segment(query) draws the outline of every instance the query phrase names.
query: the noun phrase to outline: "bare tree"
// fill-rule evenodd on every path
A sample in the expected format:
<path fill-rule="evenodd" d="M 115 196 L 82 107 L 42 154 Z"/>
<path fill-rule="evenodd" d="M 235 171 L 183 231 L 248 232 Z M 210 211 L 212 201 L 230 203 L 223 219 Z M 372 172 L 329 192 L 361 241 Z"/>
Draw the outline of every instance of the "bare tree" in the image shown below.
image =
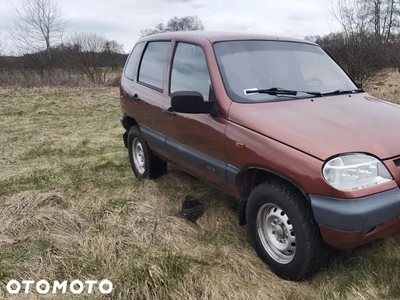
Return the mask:
<path fill-rule="evenodd" d="M 147 28 L 143 30 L 141 30 L 141 32 L 140 36 L 142 37 L 152 35 L 154 34 L 161 33 L 169 31 L 165 26 L 163 23 L 159 23 L 154 29 L 150 28 Z"/>
<path fill-rule="evenodd" d="M 331 13 L 336 19 L 342 27 L 344 33 L 348 36 L 355 34 L 364 33 L 368 32 L 369 22 L 367 15 L 368 14 L 367 7 L 367 2 L 358 0 L 339 0 L 334 2 Z"/>
<path fill-rule="evenodd" d="M 354 33 L 350 36 L 343 32 L 339 33 L 332 33 L 317 39 L 316 43 L 320 45 L 332 55 L 348 72 L 351 75 L 358 80 L 365 80 L 373 76 L 376 72 L 389 65 L 389 52 L 385 44 L 376 39 L 372 36 Z"/>
<path fill-rule="evenodd" d="M 1 31 L 0 33 L 0 56 L 2 55 L 6 47 L 6 45 L 5 38 L 1 35 Z"/>
<path fill-rule="evenodd" d="M 374 34 L 377 39 L 387 43 L 393 38 L 395 33 L 397 33 L 400 26 L 400 0 L 338 0 L 333 6 L 332 12 L 333 16 L 337 19 L 346 35 L 349 36 L 364 34 Z"/>
<path fill-rule="evenodd" d="M 75 67 L 80 74 L 88 78 L 91 82 L 98 83 L 104 83 L 106 80 L 108 75 L 111 70 L 118 67 L 120 63 L 119 60 L 120 56 L 118 55 L 123 53 L 123 46 L 115 41 L 113 40 L 108 40 L 103 36 L 91 33 L 77 33 L 71 37 L 66 46 L 71 50 L 66 60 Z"/>
<path fill-rule="evenodd" d="M 10 30 L 10 35 L 13 41 L 14 45 L 26 53 L 45 51 L 46 55 L 45 58 L 47 67 L 50 68 L 52 63 L 51 47 L 61 41 L 63 33 L 66 27 L 66 22 L 63 20 L 61 11 L 58 7 L 56 0 L 21 0 L 12 6 L 13 20 L 13 26 Z"/>
<path fill-rule="evenodd" d="M 154 29 L 150 28 L 147 28 L 141 31 L 141 37 L 152 35 L 157 33 L 170 32 L 179 31 L 183 31 L 204 30 L 205 29 L 203 24 L 201 20 L 198 16 L 187 16 L 179 18 L 180 17 L 175 16 L 168 21 L 166 25 L 159 23 Z"/>
<path fill-rule="evenodd" d="M 399 12 L 400 0 L 368 0 L 364 3 L 366 3 L 367 15 L 369 21 L 371 25 L 371 28 L 376 37 L 387 43 L 393 36 L 391 34 L 398 30 L 399 26 L 400 10 Z"/>
<path fill-rule="evenodd" d="M 386 30 L 386 31 L 385 39 L 387 43 L 392 37 L 393 32 L 398 30 L 400 27 L 400 1 L 398 0 L 386 0 L 387 2 L 387 10 L 385 18 Z"/>
<path fill-rule="evenodd" d="M 104 48 L 104 44 L 106 43 L 106 39 L 102 36 L 97 34 L 91 33 L 76 33 L 69 39 L 69 43 L 75 45 L 79 47 L 80 52 L 93 52 L 97 53 L 101 52 Z"/>
<path fill-rule="evenodd" d="M 204 30 L 204 28 L 203 24 L 201 20 L 198 16 L 187 16 L 179 18 L 175 16 L 176 17 L 174 17 L 168 21 L 167 26 L 168 30 L 171 31 L 189 31 L 200 30 Z"/>
<path fill-rule="evenodd" d="M 352 76 L 360 80 L 367 79 L 383 68 L 398 65 L 398 53 L 397 55 L 400 20 L 400 0 L 338 0 L 333 2 L 333 6 L 332 14 L 338 21 L 342 28 L 341 32 L 325 36 L 318 39 L 317 42 L 332 54 L 347 70 Z"/>

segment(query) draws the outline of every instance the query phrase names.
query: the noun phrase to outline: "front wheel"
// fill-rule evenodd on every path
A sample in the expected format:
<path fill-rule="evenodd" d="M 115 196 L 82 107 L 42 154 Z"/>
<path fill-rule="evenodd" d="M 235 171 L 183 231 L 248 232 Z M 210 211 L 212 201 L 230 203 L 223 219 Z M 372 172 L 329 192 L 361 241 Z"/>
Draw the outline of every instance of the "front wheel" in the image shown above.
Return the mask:
<path fill-rule="evenodd" d="M 248 228 L 252 243 L 257 253 L 262 260 L 269 265 L 274 272 L 282 278 L 296 281 L 304 279 L 314 274 L 326 263 L 328 251 L 326 246 L 323 241 L 316 223 L 313 217 L 311 207 L 306 201 L 301 193 L 294 188 L 284 183 L 277 181 L 263 183 L 256 187 L 250 195 L 248 201 L 246 213 Z"/>

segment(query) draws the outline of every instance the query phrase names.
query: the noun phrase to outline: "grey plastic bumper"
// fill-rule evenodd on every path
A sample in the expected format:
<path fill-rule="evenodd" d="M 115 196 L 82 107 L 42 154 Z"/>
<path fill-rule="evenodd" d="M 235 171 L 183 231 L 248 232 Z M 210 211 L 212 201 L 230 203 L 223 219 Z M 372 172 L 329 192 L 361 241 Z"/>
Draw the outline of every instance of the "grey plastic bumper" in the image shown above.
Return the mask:
<path fill-rule="evenodd" d="M 400 189 L 396 188 L 391 190 L 365 197 L 354 199 L 341 199 L 315 195 L 309 195 L 311 200 L 311 204 L 315 219 L 318 224 L 337 229 L 347 231 L 369 230 L 376 226 L 382 224 L 388 221 L 396 219 L 400 217 Z"/>

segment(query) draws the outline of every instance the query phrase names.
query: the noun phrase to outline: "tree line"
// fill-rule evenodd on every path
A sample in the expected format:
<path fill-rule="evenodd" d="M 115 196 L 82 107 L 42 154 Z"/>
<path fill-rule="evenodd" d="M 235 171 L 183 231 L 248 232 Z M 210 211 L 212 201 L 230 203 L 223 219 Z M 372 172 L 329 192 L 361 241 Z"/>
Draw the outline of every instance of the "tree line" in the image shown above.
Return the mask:
<path fill-rule="evenodd" d="M 105 83 L 111 74 L 117 77 L 123 67 L 128 56 L 124 51 L 123 46 L 115 41 L 93 33 L 77 33 L 65 39 L 64 34 L 68 24 L 64 19 L 62 13 L 57 4 L 57 0 L 18 0 L 12 5 L 13 23 L 9 33 L 13 48 L 22 52 L 17 56 L 1 56 L 5 46 L 0 34 L 0 85 L 22 84 L 26 86 L 64 84 L 79 84 L 83 81 L 95 83 Z M 174 17 L 165 24 L 160 23 L 154 29 L 148 28 L 141 31 L 141 36 L 170 31 L 191 30 L 204 30 L 203 22 L 196 16 Z"/>
<path fill-rule="evenodd" d="M 364 80 L 368 79 L 384 68 L 395 68 L 400 69 L 400 0 L 338 0 L 336 5 L 332 6 L 332 13 L 340 25 L 340 31 L 323 36 L 307 37 L 323 47 L 328 52 L 357 80 Z"/>
<path fill-rule="evenodd" d="M 0 35 L 0 85 L 7 85 L 22 82 L 29 86 L 33 85 L 73 83 L 79 84 L 80 79 L 94 83 L 103 83 L 107 81 L 110 74 L 118 74 L 122 68 L 128 55 L 124 53 L 122 45 L 113 40 L 109 40 L 99 35 L 91 33 L 77 33 L 65 40 L 63 34 L 69 23 L 64 20 L 55 0 L 19 0 L 14 5 L 13 26 L 10 31 L 11 41 L 15 49 L 20 49 L 23 55 L 15 56 L 1 56 L 5 44 Z M 340 26 L 339 31 L 322 36 L 307 36 L 306 39 L 314 41 L 325 49 L 329 53 L 357 80 L 366 80 L 383 68 L 396 68 L 400 71 L 400 0 L 338 0 L 331 6 L 331 12 Z M 193 30 L 205 30 L 202 21 L 196 16 L 174 17 L 165 24 L 161 22 L 153 28 L 147 28 L 141 31 L 141 37 L 163 32 Z"/>
<path fill-rule="evenodd" d="M 14 2 L 12 8 L 13 16 L 13 23 L 9 33 L 13 49 L 18 49 L 18 56 L 0 56 L 0 85 L 7 85 L 15 83 L 27 86 L 78 83 L 82 81 L 88 81 L 94 83 L 104 83 L 110 73 L 114 70 L 120 70 L 123 66 L 127 57 L 123 50 L 123 46 L 115 41 L 93 33 L 77 33 L 65 39 L 64 34 L 68 24 L 64 19 L 56 0 L 21 0 Z M 0 41 L 0 54 L 4 47 L 4 42 Z"/>
<path fill-rule="evenodd" d="M 124 53 L 123 46 L 116 42 L 108 40 L 99 35 L 88 33 L 80 33 L 73 36 L 70 41 L 53 46 L 47 49 L 31 53 L 24 54 L 20 56 L 0 56 L 0 70 L 4 83 L 22 79 L 29 81 L 35 79 L 35 85 L 65 83 L 65 81 L 74 81 L 77 83 L 84 81 L 88 81 L 94 83 L 102 83 L 106 82 L 109 75 L 115 70 L 119 71 L 123 67 L 128 55 Z M 2 81 L 0 78 L 0 85 Z"/>

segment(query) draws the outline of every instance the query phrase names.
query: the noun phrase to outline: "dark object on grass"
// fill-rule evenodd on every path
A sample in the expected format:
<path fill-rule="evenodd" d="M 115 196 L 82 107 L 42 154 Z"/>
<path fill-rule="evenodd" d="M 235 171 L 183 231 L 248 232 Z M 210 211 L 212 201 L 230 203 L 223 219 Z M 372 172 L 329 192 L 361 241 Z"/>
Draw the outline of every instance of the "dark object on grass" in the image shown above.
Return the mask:
<path fill-rule="evenodd" d="M 195 198 L 191 196 L 186 196 L 182 202 L 182 208 L 181 213 L 184 218 L 194 223 L 204 214 L 204 205 L 200 200 Z"/>

